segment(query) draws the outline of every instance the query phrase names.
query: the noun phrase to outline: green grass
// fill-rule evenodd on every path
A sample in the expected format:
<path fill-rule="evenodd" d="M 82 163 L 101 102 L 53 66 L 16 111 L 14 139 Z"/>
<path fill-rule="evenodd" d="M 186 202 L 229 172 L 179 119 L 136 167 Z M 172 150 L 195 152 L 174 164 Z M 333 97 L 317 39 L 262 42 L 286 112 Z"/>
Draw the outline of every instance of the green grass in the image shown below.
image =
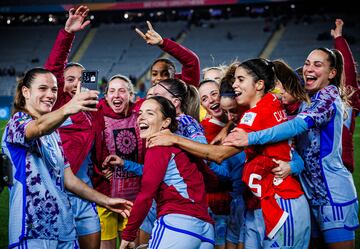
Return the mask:
<path fill-rule="evenodd" d="M 8 190 L 6 187 L 0 195 L 0 249 L 7 248 L 8 242 L 8 225 L 9 211 L 8 213 L 9 207 L 9 203 L 8 198 L 9 200 Z M 1 121 L 0 119 L 0 137 L 1 139 L 2 135 L 4 128 L 7 122 L 5 121 Z M 1 147 L 1 142 L 0 144 L 0 149 Z"/>
<path fill-rule="evenodd" d="M 359 116 L 356 120 L 356 128 L 354 136 L 354 142 L 355 150 L 354 148 L 355 166 L 355 171 L 353 174 L 353 176 L 355 184 L 357 191 L 358 199 L 360 195 L 360 118 Z M 356 232 L 356 248 L 360 248 L 360 229 L 357 229 Z"/>
<path fill-rule="evenodd" d="M 5 189 L 0 195 L 0 249 L 6 248 L 8 243 L 8 236 L 7 232 L 8 228 L 8 191 L 9 190 Z M 356 187 L 357 187 L 358 196 L 360 196 L 360 139 L 360 118 L 357 118 L 356 123 L 356 129 L 354 137 L 356 167 L 355 171 L 353 175 Z M 357 247 L 355 248 L 360 248 L 360 228 L 356 232 L 356 243 Z M 2 137 L 2 133 L 4 129 L 6 122 L 0 120 L 0 137 Z"/>

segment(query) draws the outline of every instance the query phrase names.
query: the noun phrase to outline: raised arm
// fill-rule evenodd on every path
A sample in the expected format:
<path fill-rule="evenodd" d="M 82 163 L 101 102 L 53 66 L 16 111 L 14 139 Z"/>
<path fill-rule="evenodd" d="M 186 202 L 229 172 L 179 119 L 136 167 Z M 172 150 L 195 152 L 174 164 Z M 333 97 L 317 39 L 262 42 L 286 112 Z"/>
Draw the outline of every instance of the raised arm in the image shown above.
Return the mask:
<path fill-rule="evenodd" d="M 150 22 L 147 20 L 148 30 L 145 34 L 138 29 L 134 30 L 145 40 L 147 44 L 154 45 L 158 45 L 163 51 L 168 53 L 176 59 L 182 64 L 182 73 L 177 75 L 180 79 L 189 84 L 193 85 L 197 87 L 199 83 L 200 79 L 200 62 L 198 56 L 194 52 L 171 40 L 166 38 L 164 39 L 154 30 Z"/>
<path fill-rule="evenodd" d="M 181 74 L 177 74 L 177 78 L 178 77 L 186 83 L 198 87 L 200 80 L 200 61 L 198 57 L 194 52 L 187 48 L 169 39 L 165 38 L 163 44 L 159 46 L 162 50 L 168 53 L 179 61 L 182 65 L 182 69 Z"/>
<path fill-rule="evenodd" d="M 351 99 L 351 103 L 354 108 L 360 109 L 360 90 L 357 81 L 357 74 L 355 61 L 352 54 L 351 50 L 346 40 L 343 36 L 342 31 L 344 23 L 342 19 L 336 19 L 335 24 L 336 28 L 331 30 L 331 34 L 334 39 L 334 48 L 340 51 L 344 58 L 345 86 L 351 86 L 356 92 L 352 95 Z"/>
<path fill-rule="evenodd" d="M 64 82 L 64 70 L 67 63 L 70 52 L 75 35 L 75 33 L 79 31 L 84 29 L 91 21 L 84 21 L 89 11 L 89 9 L 85 6 L 81 6 L 76 9 L 72 8 L 69 11 L 69 16 L 66 22 L 64 29 L 60 30 L 51 51 L 47 60 L 44 67 L 52 72 L 57 78 L 59 91 L 58 92 L 59 97 L 63 94 Z"/>
<path fill-rule="evenodd" d="M 77 113 L 81 111 L 95 111 L 98 109 L 87 107 L 90 105 L 96 105 L 98 101 L 97 100 L 98 92 L 96 91 L 80 92 L 80 87 L 78 87 L 77 93 L 72 100 L 60 108 L 52 112 L 45 114 L 34 120 L 29 123 L 25 131 L 25 135 L 26 139 L 31 140 L 53 132 L 56 129 L 71 115 Z"/>

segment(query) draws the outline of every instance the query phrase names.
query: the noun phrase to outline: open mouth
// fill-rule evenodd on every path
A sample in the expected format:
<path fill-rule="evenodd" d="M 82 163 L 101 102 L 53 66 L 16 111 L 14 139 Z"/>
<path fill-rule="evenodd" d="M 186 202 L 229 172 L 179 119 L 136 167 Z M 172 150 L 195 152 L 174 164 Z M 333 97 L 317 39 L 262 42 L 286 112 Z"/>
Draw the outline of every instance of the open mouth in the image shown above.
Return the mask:
<path fill-rule="evenodd" d="M 235 97 L 237 97 L 241 95 L 242 93 L 243 92 L 235 91 Z"/>
<path fill-rule="evenodd" d="M 317 77 L 313 76 L 309 76 L 311 75 L 307 76 L 306 77 L 306 82 L 307 84 L 311 84 L 315 82 L 317 79 Z"/>
<path fill-rule="evenodd" d="M 214 104 L 211 106 L 210 107 L 211 110 L 215 111 L 219 109 L 220 108 L 220 104 L 219 103 L 215 103 L 217 104 Z"/>
<path fill-rule="evenodd" d="M 140 123 L 139 125 L 140 131 L 146 131 L 149 127 L 150 126 L 144 123 Z"/>
<path fill-rule="evenodd" d="M 115 100 L 112 102 L 114 106 L 118 108 L 121 107 L 122 101 L 118 100 Z"/>

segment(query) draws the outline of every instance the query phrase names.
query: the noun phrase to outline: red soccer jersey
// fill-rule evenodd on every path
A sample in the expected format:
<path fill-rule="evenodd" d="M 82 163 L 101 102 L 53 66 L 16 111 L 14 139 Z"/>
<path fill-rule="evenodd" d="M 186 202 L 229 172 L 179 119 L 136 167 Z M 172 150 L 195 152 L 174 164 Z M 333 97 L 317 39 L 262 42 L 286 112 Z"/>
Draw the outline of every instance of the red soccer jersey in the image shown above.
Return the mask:
<path fill-rule="evenodd" d="M 213 118 L 207 118 L 201 121 L 201 125 L 203 126 L 205 132 L 205 136 L 207 140 L 208 143 L 210 143 L 217 135 L 222 129 L 225 125 L 224 123 Z"/>
<path fill-rule="evenodd" d="M 260 146 L 253 146 L 249 147 L 245 150 L 247 157 L 247 161 L 244 167 L 242 178 L 252 192 L 255 198 L 259 198 L 264 218 L 267 237 L 272 238 L 285 222 L 288 214 L 281 209 L 277 203 L 275 197 L 275 193 L 285 199 L 296 198 L 303 194 L 299 183 L 291 175 L 284 179 L 276 179 L 271 171 L 276 165 L 271 158 L 279 159 L 285 161 L 290 161 L 291 157 L 291 149 L 288 141 L 281 142 Z M 245 112 L 242 117 L 238 126 L 248 132 L 266 129 L 281 123 L 287 120 L 285 111 L 280 102 L 275 95 L 268 93 L 258 102 L 256 106 Z"/>

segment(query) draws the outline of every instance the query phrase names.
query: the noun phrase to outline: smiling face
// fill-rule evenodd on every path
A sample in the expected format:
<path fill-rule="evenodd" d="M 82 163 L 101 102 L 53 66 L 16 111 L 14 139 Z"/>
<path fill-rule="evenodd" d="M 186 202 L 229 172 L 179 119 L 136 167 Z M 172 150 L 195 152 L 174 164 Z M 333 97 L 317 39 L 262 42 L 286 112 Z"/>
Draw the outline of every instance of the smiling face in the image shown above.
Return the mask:
<path fill-rule="evenodd" d="M 335 69 L 330 67 L 330 63 L 328 59 L 329 55 L 325 52 L 320 50 L 314 50 L 308 56 L 303 67 L 303 75 L 305 83 L 305 89 L 310 93 L 314 93 L 327 86 L 330 82 L 329 80 L 335 77 L 336 73 Z"/>
<path fill-rule="evenodd" d="M 137 123 L 140 129 L 140 136 L 143 140 L 158 132 L 168 127 L 171 121 L 170 118 L 164 118 L 164 116 L 160 108 L 160 104 L 156 101 L 152 99 L 149 99 L 144 101 L 139 111 L 139 115 L 137 121 Z"/>
<path fill-rule="evenodd" d="M 172 78 L 175 76 L 175 72 L 174 71 L 166 62 L 162 61 L 158 61 L 152 66 L 151 71 L 151 81 L 152 85 L 156 84 L 163 80 L 170 78 Z"/>
<path fill-rule="evenodd" d="M 82 72 L 83 70 L 84 69 L 79 66 L 72 66 L 64 70 L 64 92 L 66 92 L 70 94 L 72 98 L 76 93 L 76 91 L 78 83 L 81 82 Z"/>
<path fill-rule="evenodd" d="M 256 104 L 261 98 L 263 94 L 259 94 L 259 90 L 263 90 L 263 87 L 260 85 L 256 85 L 261 83 L 260 81 L 256 82 L 255 82 L 253 77 L 243 68 L 242 67 L 238 67 L 235 72 L 235 83 L 234 81 L 233 86 L 236 96 L 236 100 L 238 104 L 242 106 L 247 108 L 251 108 L 255 106 Z"/>
<path fill-rule="evenodd" d="M 224 113 L 223 112 L 220 105 L 220 93 L 219 86 L 217 83 L 213 82 L 207 82 L 209 83 L 202 84 L 199 89 L 199 92 L 201 104 L 205 109 L 210 116 L 212 117 L 220 120 Z"/>
<path fill-rule="evenodd" d="M 25 99 L 25 108 L 29 111 L 31 115 L 35 117 L 39 117 L 44 114 L 51 112 L 52 109 L 56 101 L 58 88 L 56 79 L 54 75 L 50 73 L 44 74 L 37 74 L 33 80 L 29 89 L 25 85 L 22 89 L 22 93 Z"/>
<path fill-rule="evenodd" d="M 242 110 L 241 106 L 239 106 L 234 98 L 230 97 L 221 97 L 220 103 L 222 108 L 224 112 L 227 116 L 228 120 L 233 122 L 236 124 L 238 123 L 242 114 Z"/>
<path fill-rule="evenodd" d="M 105 98 L 108 104 L 115 113 L 124 114 L 126 114 L 128 110 L 130 102 L 131 96 L 131 94 L 128 87 L 129 83 L 124 80 L 119 78 L 115 78 L 108 83 L 108 90 L 106 94 Z"/>

